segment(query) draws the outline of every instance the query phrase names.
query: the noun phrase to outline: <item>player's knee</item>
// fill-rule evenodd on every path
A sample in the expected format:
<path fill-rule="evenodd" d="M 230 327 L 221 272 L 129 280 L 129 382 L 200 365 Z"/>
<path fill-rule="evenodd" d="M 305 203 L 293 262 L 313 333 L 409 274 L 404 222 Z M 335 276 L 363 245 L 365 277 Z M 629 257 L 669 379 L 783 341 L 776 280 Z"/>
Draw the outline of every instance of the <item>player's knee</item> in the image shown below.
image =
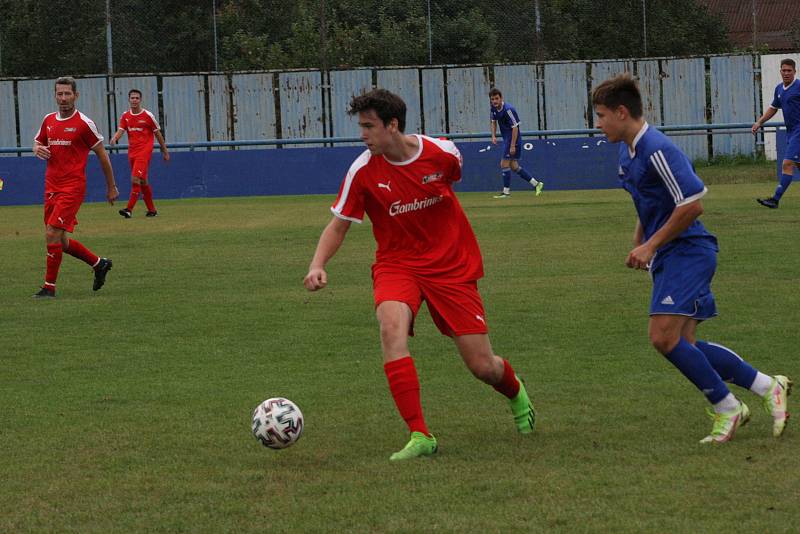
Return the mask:
<path fill-rule="evenodd" d="M 798 164 L 795 162 L 791 160 L 784 160 L 782 164 L 782 170 L 783 174 L 789 174 L 789 175 L 793 174 L 794 170 Z"/>
<path fill-rule="evenodd" d="M 660 353 L 664 355 L 668 354 L 673 350 L 680 340 L 680 336 L 667 332 L 659 331 L 659 332 L 650 332 L 650 341 L 654 348 Z"/>
<path fill-rule="evenodd" d="M 512 160 L 510 164 L 511 169 L 516 172 L 517 171 L 518 171 L 520 167 L 518 162 L 516 160 Z"/>

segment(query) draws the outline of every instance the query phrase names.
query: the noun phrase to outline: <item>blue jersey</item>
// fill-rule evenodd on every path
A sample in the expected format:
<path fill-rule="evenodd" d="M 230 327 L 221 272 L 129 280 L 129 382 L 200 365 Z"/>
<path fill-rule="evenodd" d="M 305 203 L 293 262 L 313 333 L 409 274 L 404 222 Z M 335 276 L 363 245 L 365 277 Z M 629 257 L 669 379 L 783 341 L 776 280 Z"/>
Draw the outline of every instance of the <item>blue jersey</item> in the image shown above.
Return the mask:
<path fill-rule="evenodd" d="M 774 97 L 770 107 L 782 110 L 787 133 L 791 134 L 797 132 L 800 125 L 800 80 L 796 79 L 787 87 L 784 87 L 782 83 L 777 85 L 774 92 Z"/>
<path fill-rule="evenodd" d="M 665 224 L 677 206 L 688 204 L 704 196 L 707 190 L 695 172 L 688 158 L 661 132 L 646 123 L 636 137 L 632 149 L 624 143 L 620 143 L 619 172 L 622 187 L 631 194 L 644 234 L 644 240 L 647 240 Z M 716 250 L 716 238 L 706 230 L 702 223 L 697 219 L 676 238 L 659 249 L 657 256 L 664 257 L 664 253 L 681 243 L 687 241 Z"/>
<path fill-rule="evenodd" d="M 514 107 L 504 102 L 502 106 L 499 110 L 493 106 L 491 106 L 491 120 L 496 122 L 498 124 L 502 138 L 507 141 L 511 141 L 512 131 L 514 127 L 518 127 L 521 123 L 517 112 Z M 517 140 L 520 141 L 521 137 L 520 133 L 518 132 Z"/>

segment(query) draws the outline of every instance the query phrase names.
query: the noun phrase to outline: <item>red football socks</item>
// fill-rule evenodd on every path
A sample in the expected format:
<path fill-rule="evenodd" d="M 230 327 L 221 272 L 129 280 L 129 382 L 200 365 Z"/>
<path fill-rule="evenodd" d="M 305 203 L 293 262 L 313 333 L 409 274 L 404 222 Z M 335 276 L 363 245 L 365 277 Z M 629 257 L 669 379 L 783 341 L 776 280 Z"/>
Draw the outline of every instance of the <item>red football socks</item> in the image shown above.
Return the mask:
<path fill-rule="evenodd" d="M 46 274 L 45 277 L 45 287 L 54 291 L 58 274 L 62 260 L 63 254 L 63 247 L 61 242 L 56 242 L 58 243 L 47 244 Z"/>
<path fill-rule="evenodd" d="M 513 369 L 508 361 L 503 359 L 504 371 L 501 381 L 493 386 L 494 389 L 510 399 L 512 399 L 516 397 L 519 391 L 520 385 Z"/>
<path fill-rule="evenodd" d="M 126 208 L 129 212 L 132 211 L 138 199 L 141 189 L 140 184 L 134 183 L 131 190 L 129 201 Z"/>
<path fill-rule="evenodd" d="M 155 204 L 154 206 L 153 200 L 152 189 L 149 184 L 146 183 L 141 185 L 141 189 L 143 193 L 143 197 L 148 210 L 148 211 L 152 212 L 156 211 Z"/>
<path fill-rule="evenodd" d="M 65 252 L 83 261 L 91 266 L 95 266 L 99 258 L 98 256 L 93 253 L 77 240 L 71 239 L 68 242 L 68 246 Z"/>
<path fill-rule="evenodd" d="M 420 398 L 420 386 L 413 359 L 409 356 L 385 363 L 384 370 L 388 380 L 391 392 L 398 410 L 411 432 L 422 432 L 429 437 L 429 433 L 423 415 Z"/>

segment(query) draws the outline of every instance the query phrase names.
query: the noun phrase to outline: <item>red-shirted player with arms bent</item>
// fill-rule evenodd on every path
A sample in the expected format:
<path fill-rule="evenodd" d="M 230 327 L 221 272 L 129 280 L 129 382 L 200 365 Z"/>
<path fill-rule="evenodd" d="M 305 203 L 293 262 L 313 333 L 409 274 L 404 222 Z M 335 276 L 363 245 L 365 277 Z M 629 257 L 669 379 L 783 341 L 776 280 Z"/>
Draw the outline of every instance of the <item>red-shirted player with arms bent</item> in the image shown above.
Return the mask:
<path fill-rule="evenodd" d="M 434 454 L 437 450 L 437 439 L 429 433 L 421 408 L 419 379 L 408 346 L 408 336 L 413 334 L 413 323 L 422 301 L 426 302 L 435 324 L 443 334 L 452 337 L 465 363 L 474 376 L 492 386 L 509 399 L 518 431 L 526 434 L 534 429 L 535 414 L 524 386 L 508 362 L 495 355 L 490 344 L 484 309 L 476 281 L 483 276 L 481 253 L 474 233 L 452 189 L 452 183 L 461 180 L 461 154 L 452 142 L 419 135 L 404 135 L 406 105 L 400 97 L 381 88 L 352 99 L 349 114 L 357 114 L 362 138 L 368 148 L 350 167 L 332 209 L 334 216 L 322 233 L 304 282 L 307 290 L 314 291 L 327 286 L 326 263 L 336 254 L 352 222 L 362 222 L 365 213 L 370 217 L 377 245 L 376 260 L 372 268 L 374 299 L 380 330 L 385 372 L 394 401 L 411 433 L 411 439 L 403 449 L 391 455 L 390 460 L 402 460 Z"/>
<path fill-rule="evenodd" d="M 118 130 L 110 140 L 111 145 L 115 144 L 127 130 L 129 142 L 128 156 L 131 169 L 132 186 L 129 200 L 126 208 L 119 210 L 119 214 L 126 218 L 131 218 L 133 209 L 141 192 L 147 207 L 146 217 L 153 217 L 158 215 L 157 211 L 153 202 L 152 189 L 148 181 L 148 171 L 153 149 L 154 137 L 158 140 L 163 159 L 169 162 L 170 156 L 158 123 L 154 115 L 149 111 L 141 107 L 141 92 L 137 89 L 131 89 L 128 94 L 130 109 L 121 116 Z"/>
<path fill-rule="evenodd" d="M 110 161 L 103 145 L 103 138 L 92 120 L 76 109 L 75 104 L 78 97 L 75 79 L 63 76 L 55 81 L 55 97 L 59 111 L 46 115 L 34 142 L 33 152 L 38 158 L 46 160 L 44 220 L 46 227 L 47 256 L 45 282 L 43 287 L 33 296 L 37 298 L 55 297 L 56 281 L 64 251 L 92 266 L 94 270 L 93 291 L 102 288 L 113 261 L 106 258 L 100 258 L 78 241 L 67 237 L 77 223 L 76 217 L 85 196 L 86 186 L 85 170 L 89 151 L 93 151 L 98 156 L 107 184 L 107 200 L 112 205 L 118 194 Z"/>

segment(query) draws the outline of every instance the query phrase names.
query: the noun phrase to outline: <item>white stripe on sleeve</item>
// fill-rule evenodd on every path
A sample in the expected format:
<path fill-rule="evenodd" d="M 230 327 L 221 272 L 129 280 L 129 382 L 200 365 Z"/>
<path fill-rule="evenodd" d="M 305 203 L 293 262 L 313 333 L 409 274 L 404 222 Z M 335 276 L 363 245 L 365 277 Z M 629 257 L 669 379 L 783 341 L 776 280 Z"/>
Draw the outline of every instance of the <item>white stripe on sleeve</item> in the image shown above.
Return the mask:
<path fill-rule="evenodd" d="M 658 149 L 649 159 L 662 179 L 667 189 L 673 198 L 675 204 L 679 204 L 684 198 L 683 194 L 672 172 L 662 151 Z"/>

